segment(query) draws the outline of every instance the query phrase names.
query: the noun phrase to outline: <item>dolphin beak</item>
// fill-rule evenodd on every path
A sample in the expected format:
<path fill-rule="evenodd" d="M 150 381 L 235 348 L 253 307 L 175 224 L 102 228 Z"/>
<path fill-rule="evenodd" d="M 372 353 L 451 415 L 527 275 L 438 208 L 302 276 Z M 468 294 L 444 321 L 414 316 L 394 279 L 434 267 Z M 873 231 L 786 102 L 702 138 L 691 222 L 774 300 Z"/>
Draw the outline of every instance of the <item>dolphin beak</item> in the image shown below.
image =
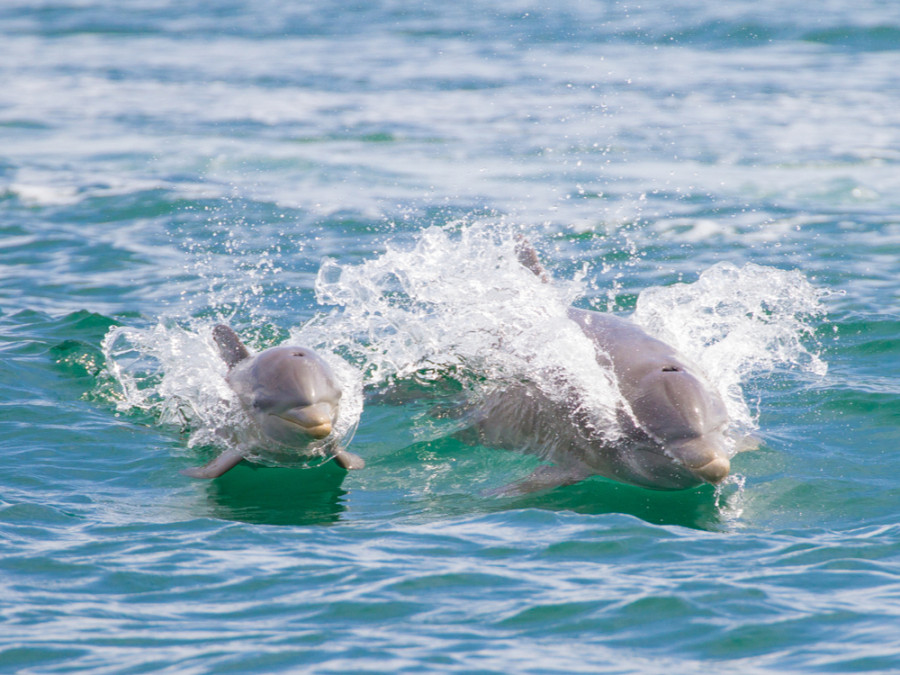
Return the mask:
<path fill-rule="evenodd" d="M 331 434 L 332 430 L 332 425 L 329 421 L 312 427 L 305 427 L 306 430 L 313 438 L 318 439 L 324 438 Z"/>
<path fill-rule="evenodd" d="M 701 467 L 691 468 L 691 471 L 697 476 L 706 482 L 714 484 L 721 482 L 724 478 L 728 476 L 730 469 L 730 460 L 726 457 L 717 457 Z"/>
<path fill-rule="evenodd" d="M 701 437 L 678 442 L 667 447 L 667 451 L 695 476 L 704 482 L 716 484 L 728 476 L 730 469 L 730 460 L 723 447 L 709 439 Z"/>
<path fill-rule="evenodd" d="M 277 416 L 281 419 L 301 427 L 306 433 L 316 439 L 321 439 L 330 435 L 333 429 L 333 422 L 334 406 L 327 403 L 319 403 L 308 406 L 293 408 Z"/>

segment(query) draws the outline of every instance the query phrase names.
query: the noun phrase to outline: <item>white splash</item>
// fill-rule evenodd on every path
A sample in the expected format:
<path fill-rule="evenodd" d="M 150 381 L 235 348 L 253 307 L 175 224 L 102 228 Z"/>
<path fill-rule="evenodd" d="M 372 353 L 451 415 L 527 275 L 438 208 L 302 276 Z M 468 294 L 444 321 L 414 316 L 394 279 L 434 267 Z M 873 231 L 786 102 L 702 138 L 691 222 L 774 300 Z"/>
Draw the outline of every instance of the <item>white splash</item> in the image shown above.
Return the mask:
<path fill-rule="evenodd" d="M 649 333 L 672 345 L 699 365 L 724 396 L 733 425 L 746 432 L 756 428 L 756 417 L 746 404 L 742 385 L 750 378 L 782 368 L 794 369 L 821 377 L 827 372 L 827 364 L 803 343 L 813 334 L 809 319 L 823 314 L 821 300 L 825 292 L 816 288 L 798 271 L 788 271 L 748 263 L 740 267 L 724 261 L 704 271 L 696 282 L 649 288 L 640 293 L 633 319 Z"/>
<path fill-rule="evenodd" d="M 375 386 L 408 378 L 421 380 L 453 373 L 473 399 L 509 382 L 528 380 L 558 401 L 573 400 L 573 392 L 583 404 L 578 413 L 606 440 L 614 440 L 620 432 L 615 410 L 628 407 L 618 390 L 613 372 L 596 363 L 594 346 L 566 316 L 566 309 L 584 294 L 583 272 L 572 279 L 543 283 L 519 263 L 515 254 L 516 228 L 504 223 L 483 222 L 427 228 L 405 247 L 392 245 L 379 257 L 354 266 L 326 260 L 315 282 L 318 302 L 341 308 L 306 328 L 346 354 L 365 372 L 365 384 Z M 669 343 L 697 364 L 724 396 L 732 422 L 736 449 L 741 438 L 758 427 L 745 399 L 742 386 L 748 379 L 787 366 L 822 375 L 827 365 L 803 344 L 811 332 L 809 319 L 821 313 L 821 294 L 798 272 L 747 264 L 740 268 L 723 262 L 704 272 L 696 283 L 649 288 L 641 293 L 632 319 L 651 334 Z"/>
<path fill-rule="evenodd" d="M 365 370 L 367 384 L 380 385 L 405 378 L 452 373 L 469 392 L 471 400 L 509 382 L 528 380 L 556 400 L 572 399 L 573 391 L 583 403 L 580 413 L 608 438 L 617 436 L 616 408 L 621 400 L 613 373 L 597 363 L 593 344 L 566 315 L 567 307 L 583 293 L 582 278 L 545 284 L 516 260 L 514 228 L 500 224 L 480 223 L 427 228 L 409 248 L 390 246 L 383 255 L 358 265 L 343 265 L 331 260 L 321 268 L 316 285 L 318 301 L 342 308 L 321 322 L 318 329 L 327 335 L 341 335 L 346 347 Z"/>

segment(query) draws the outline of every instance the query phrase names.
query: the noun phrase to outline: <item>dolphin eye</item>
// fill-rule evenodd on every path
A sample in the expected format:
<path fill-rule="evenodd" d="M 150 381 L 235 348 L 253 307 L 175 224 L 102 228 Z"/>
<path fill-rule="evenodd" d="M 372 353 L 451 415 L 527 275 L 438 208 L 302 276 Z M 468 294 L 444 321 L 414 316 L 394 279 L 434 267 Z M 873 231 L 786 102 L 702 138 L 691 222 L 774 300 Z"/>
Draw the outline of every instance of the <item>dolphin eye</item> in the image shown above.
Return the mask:
<path fill-rule="evenodd" d="M 679 367 L 675 366 L 665 366 L 662 368 L 662 372 L 680 372 L 681 370 Z"/>

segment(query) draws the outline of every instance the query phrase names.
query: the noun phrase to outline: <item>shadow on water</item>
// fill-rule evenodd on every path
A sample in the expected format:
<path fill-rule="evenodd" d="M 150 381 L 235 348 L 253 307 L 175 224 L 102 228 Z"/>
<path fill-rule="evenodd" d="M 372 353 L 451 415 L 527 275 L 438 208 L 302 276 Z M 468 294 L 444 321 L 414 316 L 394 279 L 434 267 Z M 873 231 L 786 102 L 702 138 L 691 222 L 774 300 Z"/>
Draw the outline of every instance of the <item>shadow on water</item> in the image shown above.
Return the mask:
<path fill-rule="evenodd" d="M 346 508 L 343 501 L 347 491 L 340 487 L 347 472 L 331 461 L 319 466 L 306 468 L 279 468 L 257 467 L 244 462 L 222 476 L 208 483 L 207 494 L 211 515 L 218 518 L 257 524 L 286 525 L 323 525 L 337 522 Z"/>
<path fill-rule="evenodd" d="M 448 437 L 408 447 L 372 462 L 368 470 L 382 474 L 372 482 L 398 488 L 418 485 L 416 500 L 407 506 L 419 516 L 428 520 L 466 516 L 475 513 L 499 513 L 516 510 L 533 509 L 570 512 L 587 515 L 621 514 L 630 515 L 655 525 L 672 525 L 717 532 L 732 531 L 735 519 L 728 506 L 733 492 L 741 490 L 735 485 L 725 485 L 721 494 L 711 485 L 680 491 L 660 491 L 631 486 L 600 477 L 589 478 L 572 485 L 517 496 L 494 496 L 491 492 L 525 478 L 539 463 L 534 457 L 482 447 L 470 447 Z"/>
<path fill-rule="evenodd" d="M 601 478 L 591 478 L 577 484 L 523 496 L 509 497 L 495 497 L 482 494 L 475 498 L 470 494 L 431 494 L 420 504 L 419 515 L 428 518 L 441 518 L 470 515 L 475 512 L 498 513 L 529 509 L 577 513 L 587 515 L 621 514 L 633 516 L 653 525 L 677 526 L 714 532 L 732 531 L 734 525 L 719 505 L 713 486 L 705 486 L 691 490 L 668 492 L 656 491 L 620 484 Z"/>
<path fill-rule="evenodd" d="M 593 478 L 574 485 L 558 488 L 552 491 L 504 500 L 506 508 L 537 508 L 558 511 L 570 511 L 582 514 L 597 515 L 613 513 L 631 515 L 655 525 L 674 525 L 703 530 L 718 531 L 730 529 L 716 501 L 715 488 L 707 486 L 681 491 L 658 491 L 630 486 L 599 478 Z"/>

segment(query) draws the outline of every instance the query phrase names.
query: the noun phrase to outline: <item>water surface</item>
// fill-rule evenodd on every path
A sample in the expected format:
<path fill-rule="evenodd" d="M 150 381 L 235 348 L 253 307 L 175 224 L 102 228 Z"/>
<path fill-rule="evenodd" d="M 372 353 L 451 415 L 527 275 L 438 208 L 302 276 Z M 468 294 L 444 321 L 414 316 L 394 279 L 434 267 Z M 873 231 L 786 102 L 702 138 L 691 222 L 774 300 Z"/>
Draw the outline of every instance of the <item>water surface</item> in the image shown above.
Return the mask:
<path fill-rule="evenodd" d="M 900 382 L 900 142 L 899 10 L 883 2 L 823 2 L 812 11 L 774 2 L 716 4 L 695 0 L 651 7 L 601 0 L 551 8 L 529 2 L 432 3 L 138 2 L 6 2 L 0 10 L 0 487 L 1 670 L 20 673 L 421 672 L 894 672 L 900 668 L 900 529 L 898 525 Z M 102 347 L 111 330 L 156 337 L 153 350 L 226 319 L 256 348 L 308 335 L 361 369 L 368 385 L 456 345 L 466 357 L 492 354 L 453 312 L 482 308 L 484 335 L 526 339 L 548 326 L 532 316 L 525 330 L 513 320 L 529 306 L 552 312 L 567 304 L 636 315 L 701 360 L 728 392 L 730 410 L 762 446 L 733 458 L 734 478 L 723 488 L 660 494 L 596 478 L 541 494 L 499 499 L 485 492 L 534 469 L 534 458 L 463 444 L 429 423 L 422 405 L 383 398 L 365 407 L 352 446 L 369 465 L 346 476 L 329 463 L 315 469 L 240 467 L 211 484 L 179 475 L 215 450 L 195 440 L 206 419 L 183 428 L 160 412 L 210 385 L 198 347 L 151 361 L 187 387 L 160 391 L 151 376 L 147 406 L 130 405 Z M 503 266 L 503 237 L 519 233 L 533 241 L 556 284 L 545 298 Z M 711 325 L 720 329 L 718 350 L 701 341 Z M 177 376 L 189 364 L 200 380 Z"/>

